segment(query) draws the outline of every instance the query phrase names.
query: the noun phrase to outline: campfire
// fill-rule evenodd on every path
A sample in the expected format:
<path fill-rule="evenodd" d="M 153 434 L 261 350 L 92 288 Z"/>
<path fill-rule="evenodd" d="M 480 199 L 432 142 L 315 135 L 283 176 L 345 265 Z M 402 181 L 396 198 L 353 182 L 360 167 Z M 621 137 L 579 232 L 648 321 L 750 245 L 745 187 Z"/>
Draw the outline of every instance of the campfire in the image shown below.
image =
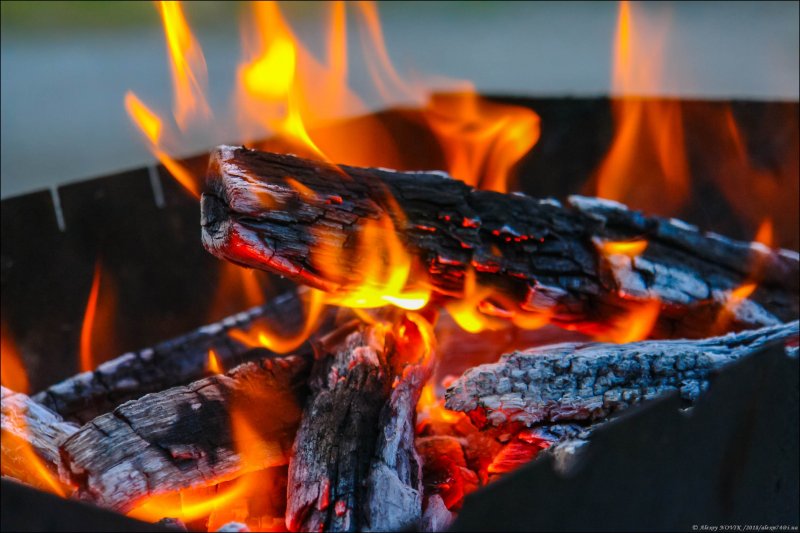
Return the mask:
<path fill-rule="evenodd" d="M 172 259 L 190 249 L 215 275 L 186 274 L 180 285 L 209 305 L 195 306 L 156 295 L 152 298 L 193 324 L 176 334 L 167 317 L 124 312 L 126 285 L 148 260 L 132 254 L 112 269 L 101 252 L 93 256 L 90 289 L 83 293 L 76 348 L 79 373 L 43 382 L 26 368 L 36 336 L 2 321 L 2 476 L 46 492 L 173 529 L 205 531 L 445 531 L 481 497 L 525 470 L 550 460 L 558 475 L 568 476 L 621 417 L 643 416 L 660 398 L 678 399 L 681 415 L 703 409 L 720 376 L 746 361 L 797 361 L 800 302 L 797 212 L 797 105 L 785 114 L 793 140 L 776 142 L 785 157 L 767 170 L 750 160 L 746 135 L 730 104 L 625 97 L 611 102 L 615 133 L 597 164 L 557 197 L 532 194 L 524 174 L 551 126 L 531 105 L 483 97 L 462 82 L 441 93 L 403 79 L 391 63 L 374 3 L 331 3 L 325 60 L 305 49 L 274 3 L 255 3 L 245 28 L 245 55 L 236 80 L 233 115 L 239 120 L 240 145 L 221 145 L 196 158 L 178 157 L 181 136 L 215 124 L 204 91 L 206 63 L 178 2 L 159 2 L 174 86 L 174 126 L 130 91 L 123 104 L 170 181 L 148 176 L 162 202 L 176 202 L 175 216 L 124 250 L 148 246 Z M 651 43 L 637 25 L 634 7 L 620 4 L 613 83 L 622 90 L 658 82 Z M 356 18 L 376 88 L 390 101 L 406 105 L 372 114 L 347 85 L 347 16 Z M 149 346 L 114 339 L 118 316 L 147 323 L 127 331 L 167 332 Z M 724 209 L 704 205 L 696 186 L 727 200 Z M 4 292 L 16 272 L 4 253 Z M 693 180 L 696 168 L 714 167 L 699 187 Z M 728 237 L 681 220 L 685 217 L 733 235 Z M 83 248 L 67 241 L 65 257 Z"/>

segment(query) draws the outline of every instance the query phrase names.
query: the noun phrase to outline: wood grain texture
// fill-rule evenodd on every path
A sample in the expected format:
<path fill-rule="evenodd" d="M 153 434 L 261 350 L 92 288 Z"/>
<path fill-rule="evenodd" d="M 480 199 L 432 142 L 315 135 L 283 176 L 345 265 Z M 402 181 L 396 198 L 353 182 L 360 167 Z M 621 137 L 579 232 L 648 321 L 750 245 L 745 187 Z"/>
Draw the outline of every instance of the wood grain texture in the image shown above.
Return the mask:
<path fill-rule="evenodd" d="M 356 246 L 367 222 L 391 218 L 393 231 L 417 259 L 416 279 L 430 284 L 442 298 L 463 296 L 466 270 L 474 270 L 480 285 L 495 290 L 483 311 L 505 316 L 516 313 L 542 313 L 558 324 L 591 329 L 618 319 L 633 302 L 660 300 L 662 309 L 655 337 L 705 337 L 713 333 L 722 309 L 734 309 L 730 320 L 724 324 L 724 331 L 776 324 L 798 317 L 798 253 L 728 239 L 701 231 L 680 221 L 646 216 L 617 203 L 594 198 L 571 197 L 567 205 L 520 195 L 477 190 L 440 172 L 406 172 L 332 165 L 288 156 L 221 145 L 212 155 L 202 205 L 203 244 L 215 256 L 252 267 L 279 273 L 298 282 L 333 292 L 344 291 L 362 281 L 365 266 Z M 638 257 L 603 253 L 604 243 L 646 238 L 648 248 Z M 751 281 L 759 284 L 751 295 L 731 307 L 731 291 Z M 338 277 L 320 265 L 337 265 Z"/>
<path fill-rule="evenodd" d="M 289 356 L 245 363 L 225 374 L 208 377 L 186 386 L 179 386 L 125 403 L 85 425 L 60 446 L 67 477 L 78 488 L 77 497 L 120 512 L 129 511 L 146 496 L 197 486 L 206 486 L 237 477 L 246 472 L 287 464 L 290 450 L 301 412 L 299 396 L 304 388 L 309 366 L 308 358 Z M 232 412 L 245 416 L 251 431 L 237 436 L 232 428 Z M 246 461 L 240 454 L 241 449 L 247 449 Z"/>
<path fill-rule="evenodd" d="M 226 318 L 219 322 L 203 326 L 185 335 L 162 342 L 155 346 L 124 354 L 100 365 L 93 371 L 81 373 L 49 387 L 33 396 L 36 401 L 58 413 L 68 420 L 83 424 L 129 400 L 179 385 L 190 383 L 213 374 L 208 365 L 208 351 L 214 349 L 222 368 L 231 368 L 245 361 L 261 359 L 271 353 L 265 349 L 252 349 L 228 335 L 232 329 L 247 329 L 260 320 L 266 319 L 272 323 L 279 322 L 290 330 L 301 322 L 303 314 L 300 299 L 293 293 L 286 293 L 262 305 Z"/>
<path fill-rule="evenodd" d="M 31 477 L 30 472 L 36 470 L 32 466 L 30 457 L 20 448 L 24 447 L 35 452 L 42 460 L 42 464 L 51 471 L 52 477 L 57 478 L 61 462 L 58 445 L 78 430 L 76 425 L 65 422 L 58 414 L 39 404 L 26 395 L 1 386 L 2 400 L 0 404 L 0 427 L 2 438 L 0 469 L 2 474 L 39 487 L 42 481 L 39 476 Z"/>
<path fill-rule="evenodd" d="M 426 362 L 409 359 L 391 328 L 380 323 L 373 325 L 352 325 L 335 332 L 319 349 L 311 383 L 312 395 L 304 411 L 303 418 L 295 440 L 289 471 L 286 523 L 290 531 L 387 531 L 417 524 L 422 512 L 422 486 L 421 463 L 414 446 L 416 407 L 421 389 L 431 372 Z"/>
<path fill-rule="evenodd" d="M 787 324 L 702 340 L 645 341 L 621 345 L 597 343 L 566 343 L 514 352 L 504 356 L 496 363 L 477 366 L 465 372 L 446 390 L 446 408 L 466 412 L 478 427 L 501 426 L 512 423 L 528 426 L 564 421 L 595 421 L 644 401 L 676 390 L 685 401 L 692 402 L 706 389 L 714 372 L 731 363 L 772 343 L 789 344 L 787 350 L 797 356 L 798 321 Z"/>

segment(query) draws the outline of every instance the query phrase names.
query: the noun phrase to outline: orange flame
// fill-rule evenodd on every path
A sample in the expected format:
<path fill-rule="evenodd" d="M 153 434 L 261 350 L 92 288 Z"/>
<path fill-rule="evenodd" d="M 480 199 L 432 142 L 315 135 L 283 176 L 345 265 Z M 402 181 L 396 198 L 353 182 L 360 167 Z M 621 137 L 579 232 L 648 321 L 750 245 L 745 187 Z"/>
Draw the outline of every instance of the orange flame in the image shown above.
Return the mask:
<path fill-rule="evenodd" d="M 141 520 L 154 522 L 164 517 L 175 517 L 187 523 L 208 517 L 207 528 L 213 530 L 230 521 L 244 521 L 253 529 L 264 530 L 262 521 L 250 516 L 246 508 L 249 501 L 257 500 L 263 505 L 265 498 L 279 495 L 266 494 L 265 488 L 270 485 L 270 478 L 275 475 L 273 467 L 286 464 L 287 454 L 279 440 L 274 439 L 269 428 L 255 427 L 251 421 L 252 409 L 259 409 L 265 405 L 271 405 L 275 410 L 275 420 L 299 420 L 300 409 L 293 399 L 289 399 L 274 390 L 247 390 L 240 391 L 231 399 L 230 412 L 231 431 L 239 462 L 235 479 L 208 480 L 212 485 L 150 496 L 138 504 L 128 515 Z M 274 519 L 267 530 L 271 529 L 276 525 Z"/>
<path fill-rule="evenodd" d="M 459 298 L 447 302 L 444 306 L 455 322 L 464 330 L 470 333 L 479 333 L 487 330 L 494 331 L 514 326 L 518 328 L 530 330 L 538 329 L 550 323 L 552 317 L 549 311 L 531 312 L 523 310 L 505 296 L 491 288 L 483 287 L 478 284 L 476 272 L 470 268 L 465 273 L 463 292 Z"/>
<path fill-rule="evenodd" d="M 417 407 L 418 418 L 422 422 L 441 423 L 449 425 L 453 425 L 459 422 L 467 416 L 463 413 L 449 410 L 444 407 L 444 398 L 437 397 L 435 385 L 428 383 L 423 387 Z"/>
<path fill-rule="evenodd" d="M 774 234 L 771 246 L 780 245 L 796 248 L 796 232 L 798 213 L 798 158 L 789 152 L 797 145 L 797 128 L 774 131 L 775 138 L 787 138 L 786 149 L 769 163 L 755 161 L 749 154 L 747 140 L 744 133 L 738 126 L 731 105 L 726 105 L 722 111 L 703 115 L 703 123 L 712 129 L 713 133 L 721 137 L 720 150 L 724 151 L 721 155 L 713 177 L 719 189 L 733 208 L 752 225 L 761 223 L 766 217 L 770 218 Z M 781 243 L 779 238 L 786 238 L 794 235 L 794 239 Z"/>
<path fill-rule="evenodd" d="M 79 365 L 81 372 L 90 371 L 116 353 L 115 339 L 113 333 L 113 327 L 116 314 L 116 291 L 112 278 L 103 275 L 101 262 L 98 258 L 95 264 L 91 287 L 88 296 L 80 334 L 79 347 Z"/>
<path fill-rule="evenodd" d="M 170 61 L 172 75 L 174 95 L 174 117 L 181 130 L 185 130 L 190 119 L 199 116 L 210 117 L 210 111 L 202 89 L 206 76 L 206 64 L 200 47 L 190 30 L 179 1 L 159 1 L 158 5 L 163 24 Z"/>
<path fill-rule="evenodd" d="M 678 101 L 649 101 L 631 95 L 656 92 L 660 89 L 663 43 L 668 25 L 663 21 L 652 25 L 642 17 L 638 17 L 635 24 L 631 3 L 623 1 L 620 6 L 614 54 L 613 91 L 623 96 L 612 103 L 616 127 L 615 136 L 610 149 L 597 171 L 595 178 L 597 196 L 620 201 L 636 208 L 645 209 L 658 214 L 670 214 L 675 212 L 687 198 L 689 189 L 689 170 L 685 151 L 682 113 Z"/>
<path fill-rule="evenodd" d="M 742 301 L 747 299 L 755 292 L 761 279 L 765 257 L 760 250 L 754 249 L 752 253 L 749 279 L 737 287 L 730 290 L 725 300 L 724 305 L 717 318 L 716 327 L 717 331 L 725 331 L 728 327 Z M 764 219 L 760 225 L 754 237 L 753 242 L 766 248 L 773 247 L 773 229 L 771 219 Z"/>
<path fill-rule="evenodd" d="M 13 391 L 25 394 L 29 393 L 29 382 L 26 368 L 9 332 L 4 322 L 0 324 L 0 384 Z"/>
<path fill-rule="evenodd" d="M 647 247 L 648 243 L 646 240 L 635 240 L 633 241 L 606 241 L 600 244 L 601 253 L 605 255 L 610 255 L 615 254 L 624 255 L 632 258 L 641 255 Z"/>
<path fill-rule="evenodd" d="M 196 198 L 200 199 L 200 191 L 196 180 L 186 168 L 168 155 L 160 146 L 162 127 L 161 119 L 141 102 L 132 91 L 128 91 L 125 96 L 125 106 L 128 113 L 131 118 L 148 140 L 151 152 L 157 159 L 180 184 Z"/>
<path fill-rule="evenodd" d="M 273 458 L 284 454 L 277 443 L 267 441 L 251 427 L 245 415 L 238 409 L 231 409 L 231 427 L 237 452 L 240 458 L 239 470 L 244 474 L 229 482 L 221 482 L 215 487 L 203 487 L 149 497 L 129 513 L 128 516 L 150 522 L 155 522 L 165 517 L 174 517 L 186 522 L 192 521 L 207 517 L 213 513 L 217 513 L 215 522 L 220 520 L 220 514 L 230 513 L 237 503 L 258 495 L 262 481 L 257 471 L 265 468 L 261 453 L 254 453 L 259 447 L 267 449 L 266 455 Z M 233 520 L 247 518 L 242 516 L 229 517 L 223 523 Z"/>
<path fill-rule="evenodd" d="M 471 83 L 460 81 L 449 83 L 457 88 L 457 93 L 429 99 L 423 110 L 423 117 L 443 148 L 449 173 L 470 185 L 506 193 L 512 168 L 538 141 L 540 134 L 539 115 L 527 108 L 494 102 L 479 97 Z M 421 105 L 428 94 L 426 87 L 410 85 L 403 80 L 392 63 L 386 47 L 375 2 L 358 2 L 357 6 L 365 27 L 361 35 L 371 77 L 378 91 L 387 103 L 408 100 Z"/>
<path fill-rule="evenodd" d="M 452 176 L 476 187 L 506 193 L 512 168 L 536 143 L 540 136 L 540 123 L 538 115 L 530 109 L 491 102 L 482 98 L 472 89 L 468 92 L 431 99 L 425 111 L 425 118 L 442 146 L 447 160 L 448 170 Z"/>
<path fill-rule="evenodd" d="M 300 330 L 294 334 L 288 335 L 274 331 L 266 325 L 260 324 L 253 327 L 251 331 L 246 332 L 235 328 L 228 333 L 231 338 L 251 347 L 264 347 L 276 353 L 289 353 L 297 349 L 315 331 L 325 306 L 325 293 L 311 289 L 309 293 L 308 302 L 304 322 Z"/>
<path fill-rule="evenodd" d="M 303 148 L 311 157 L 328 160 L 308 134 L 301 113 L 304 105 L 303 94 L 297 78 L 298 55 L 305 52 L 298 49 L 299 43 L 289 28 L 275 2 L 259 2 L 253 4 L 253 29 L 255 44 L 250 43 L 248 53 L 251 58 L 240 65 L 238 74 L 239 92 L 237 103 L 245 121 L 259 120 L 264 127 L 285 138 L 296 147 Z"/>
<path fill-rule="evenodd" d="M 312 264 L 323 273 L 327 279 L 340 280 L 349 288 L 338 293 L 327 295 L 326 300 L 329 304 L 347 307 L 364 309 L 382 307 L 390 304 L 408 310 L 419 310 L 429 302 L 431 292 L 430 287 L 420 285 L 409 287 L 408 285 L 415 280 L 413 256 L 406 250 L 396 233 L 394 223 L 388 215 L 378 220 L 368 220 L 358 233 L 358 242 L 353 255 L 358 261 L 360 278 L 353 280 L 351 274 L 342 262 L 342 243 L 331 242 L 330 236 L 323 226 L 315 231 L 317 245 L 312 253 Z"/>
<path fill-rule="evenodd" d="M 95 359 L 92 352 L 92 333 L 94 325 L 100 286 L 101 269 L 99 260 L 95 265 L 93 279 L 85 311 L 81 330 L 79 355 L 81 372 L 85 372 L 93 370 L 95 366 Z"/>
<path fill-rule="evenodd" d="M 447 311 L 461 328 L 470 333 L 477 333 L 489 329 L 496 329 L 507 327 L 507 323 L 493 319 L 480 312 L 479 307 L 484 300 L 493 294 L 491 289 L 480 287 L 477 283 L 476 274 L 473 269 L 468 269 L 465 274 L 463 290 L 463 296 L 444 305 Z"/>
<path fill-rule="evenodd" d="M 209 371 L 215 374 L 219 374 L 224 373 L 224 371 L 216 353 L 213 349 L 210 349 L 208 353 L 208 364 L 207 366 Z"/>
<path fill-rule="evenodd" d="M 611 324 L 595 335 L 596 340 L 623 344 L 643 340 L 649 337 L 655 326 L 661 311 L 661 304 L 659 300 L 650 300 L 642 302 L 629 302 L 627 310 L 620 316 L 614 319 Z"/>
<path fill-rule="evenodd" d="M 63 484 L 55 473 L 37 453 L 26 437 L 28 431 L 27 412 L 22 409 L 18 409 L 15 403 L 4 401 L 3 410 L 4 419 L 8 416 L 8 424 L 4 421 L 1 437 L 2 441 L 2 473 L 24 482 L 41 490 L 66 498 L 71 494 L 71 488 Z"/>

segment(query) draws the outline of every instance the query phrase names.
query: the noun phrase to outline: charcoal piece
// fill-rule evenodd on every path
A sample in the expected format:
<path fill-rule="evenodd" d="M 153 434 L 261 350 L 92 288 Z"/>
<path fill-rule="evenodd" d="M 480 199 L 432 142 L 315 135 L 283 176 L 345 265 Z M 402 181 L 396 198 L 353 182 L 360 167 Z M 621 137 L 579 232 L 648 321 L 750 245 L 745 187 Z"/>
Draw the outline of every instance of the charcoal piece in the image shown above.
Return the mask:
<path fill-rule="evenodd" d="M 662 306 L 655 337 L 705 337 L 720 332 L 771 325 L 799 317 L 798 253 L 771 249 L 759 244 L 734 241 L 672 219 L 647 217 L 616 202 L 573 196 L 567 205 L 520 195 L 477 190 L 440 172 L 406 172 L 344 166 L 222 145 L 212 153 L 202 205 L 203 244 L 210 253 L 235 263 L 282 274 L 297 282 L 332 292 L 345 291 L 363 282 L 366 263 L 358 245 L 367 224 L 378 224 L 386 242 L 393 232 L 418 261 L 416 279 L 429 282 L 441 297 L 463 296 L 467 269 L 474 270 L 480 286 L 495 291 L 482 311 L 504 316 L 538 312 L 555 323 L 591 331 L 619 320 L 634 303 L 658 300 Z M 647 240 L 647 248 L 635 257 L 609 249 L 608 242 Z M 752 283 L 757 285 L 749 296 L 735 290 Z"/>
<path fill-rule="evenodd" d="M 798 321 L 786 324 L 701 340 L 642 341 L 623 345 L 599 343 L 565 343 L 519 351 L 503 356 L 498 363 L 481 365 L 468 370 L 447 388 L 445 405 L 449 409 L 467 413 L 478 427 L 498 427 L 513 423 L 529 426 L 564 421 L 596 421 L 648 399 L 676 391 L 690 404 L 706 389 L 713 374 L 732 362 L 774 343 L 784 343 L 790 355 L 797 353 Z"/>
<path fill-rule="evenodd" d="M 286 525 L 292 531 L 386 531 L 417 524 L 422 512 L 421 463 L 414 447 L 415 410 L 421 389 L 430 374 L 431 354 L 421 360 L 408 354 L 409 349 L 388 326 L 379 323 L 374 325 L 353 325 L 344 327 L 320 344 L 310 384 L 312 391 L 296 436 L 289 467 Z"/>
<path fill-rule="evenodd" d="M 77 497 L 120 512 L 128 512 L 149 495 L 196 486 L 206 486 L 234 478 L 248 472 L 287 464 L 292 441 L 300 418 L 300 405 L 309 366 L 307 357 L 289 356 L 245 363 L 225 374 L 208 377 L 186 386 L 179 386 L 128 402 L 86 424 L 60 445 L 65 475 L 77 488 Z M 250 429 L 237 436 L 231 422 L 234 412 L 242 417 Z M 246 461 L 237 447 L 247 451 Z"/>
<path fill-rule="evenodd" d="M 264 349 L 253 349 L 227 335 L 231 329 L 247 329 L 260 319 L 279 321 L 288 328 L 298 327 L 303 316 L 301 302 L 295 293 L 286 293 L 263 305 L 226 318 L 219 322 L 207 325 L 180 337 L 165 341 L 153 347 L 122 355 L 98 366 L 94 371 L 82 373 L 55 384 L 33 396 L 34 400 L 58 413 L 67 420 L 83 424 L 125 402 L 151 392 L 157 392 L 174 386 L 186 384 L 211 375 L 208 363 L 209 350 L 214 350 L 223 368 L 231 368 L 243 362 L 262 358 L 270 352 Z"/>
<path fill-rule="evenodd" d="M 2 398 L 0 405 L 0 427 L 2 434 L 0 473 L 38 487 L 47 489 L 40 476 L 31 477 L 31 458 L 20 449 L 24 447 L 35 452 L 41 459 L 45 467 L 49 469 L 53 477 L 57 479 L 60 461 L 58 445 L 78 430 L 77 426 L 66 422 L 56 413 L 35 402 L 25 394 L 15 392 L 1 385 Z"/>

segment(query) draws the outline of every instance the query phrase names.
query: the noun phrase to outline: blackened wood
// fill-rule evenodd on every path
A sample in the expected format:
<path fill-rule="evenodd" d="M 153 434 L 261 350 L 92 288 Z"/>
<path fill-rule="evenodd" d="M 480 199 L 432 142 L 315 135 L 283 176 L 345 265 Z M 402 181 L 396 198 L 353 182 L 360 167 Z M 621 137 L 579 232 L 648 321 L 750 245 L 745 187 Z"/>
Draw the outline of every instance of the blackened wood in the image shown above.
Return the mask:
<path fill-rule="evenodd" d="M 364 521 L 362 531 L 397 531 L 417 524 L 421 517 L 422 507 L 422 461 L 417 452 L 415 445 L 416 408 L 423 387 L 430 377 L 431 369 L 427 363 L 408 365 L 397 375 L 388 401 L 383 407 L 378 420 L 378 434 L 376 447 L 365 483 L 365 499 L 363 503 Z"/>
<path fill-rule="evenodd" d="M 242 362 L 261 358 L 270 353 L 264 349 L 253 349 L 227 335 L 233 329 L 249 329 L 256 321 L 265 319 L 273 323 L 279 323 L 290 330 L 299 325 L 303 315 L 301 302 L 295 293 L 286 293 L 263 305 L 226 318 L 219 322 L 207 325 L 180 337 L 165 341 L 153 347 L 125 354 L 100 365 L 93 371 L 79 374 L 49 387 L 33 396 L 36 401 L 58 413 L 66 419 L 83 424 L 127 401 L 149 393 L 192 382 L 212 374 L 208 364 L 208 352 L 213 349 L 223 368 L 231 368 Z"/>
<path fill-rule="evenodd" d="M 492 300 L 506 315 L 522 311 L 546 313 L 556 323 L 578 325 L 606 324 L 617 319 L 631 301 L 660 299 L 662 308 L 657 335 L 705 337 L 712 333 L 722 309 L 733 309 L 731 320 L 722 325 L 725 330 L 757 327 L 794 319 L 798 316 L 798 253 L 725 239 L 672 219 L 647 217 L 620 204 L 592 198 L 572 197 L 568 205 L 519 195 L 476 190 L 439 172 L 406 172 L 332 165 L 293 157 L 221 145 L 212 155 L 202 205 L 203 243 L 208 250 L 220 258 L 285 275 L 298 282 L 329 291 L 343 290 L 362 281 L 363 258 L 354 252 L 366 222 L 390 216 L 397 235 L 422 263 L 422 281 L 429 281 L 440 295 L 461 295 L 467 267 L 476 270 L 480 284 L 503 295 Z M 646 238 L 650 245 L 638 258 L 600 253 L 604 242 Z M 759 283 L 754 293 L 733 306 L 730 292 L 748 282 Z M 320 264 L 337 265 L 343 274 L 336 279 L 320 269 Z"/>
<path fill-rule="evenodd" d="M 787 324 L 697 341 L 687 340 L 645 341 L 621 345 L 607 344 L 566 343 L 516 352 L 503 356 L 498 363 L 477 366 L 467 371 L 446 390 L 446 408 L 468 413 L 475 424 L 481 427 L 518 423 L 527 426 L 563 421 L 588 421 L 601 419 L 640 402 L 676 390 L 684 400 L 692 402 L 707 388 L 712 374 L 727 365 L 772 343 L 782 342 L 790 346 L 787 351 L 797 353 L 798 321 L 796 321 Z"/>
<path fill-rule="evenodd" d="M 309 365 L 305 357 L 289 356 L 245 363 L 225 374 L 208 377 L 190 384 L 147 395 L 126 403 L 86 424 L 62 444 L 60 449 L 66 476 L 77 488 L 78 497 L 121 512 L 129 511 L 148 495 L 222 482 L 247 472 L 287 463 L 292 442 L 300 417 L 300 394 L 304 388 Z M 253 435 L 240 436 L 238 442 L 230 424 L 233 412 L 246 416 Z M 248 450 L 246 461 L 240 454 L 237 447 Z"/>
<path fill-rule="evenodd" d="M 57 414 L 34 401 L 25 394 L 15 392 L 1 385 L 2 399 L 0 406 L 0 428 L 2 435 L 0 473 L 43 489 L 41 476 L 31 477 L 30 472 L 35 470 L 30 457 L 19 448 L 24 447 L 34 451 L 42 460 L 42 464 L 51 471 L 51 475 L 57 480 L 60 461 L 58 445 L 78 430 L 77 426 L 66 422 Z"/>
<path fill-rule="evenodd" d="M 389 530 L 417 523 L 421 515 L 421 475 L 420 462 L 414 447 L 415 408 L 421 388 L 429 375 L 427 364 L 413 361 L 403 365 L 405 355 L 391 329 L 381 324 L 371 326 L 359 325 L 347 327 L 329 336 L 319 347 L 318 359 L 312 372 L 312 392 L 296 436 L 289 467 L 286 524 L 291 531 L 334 531 Z"/>

